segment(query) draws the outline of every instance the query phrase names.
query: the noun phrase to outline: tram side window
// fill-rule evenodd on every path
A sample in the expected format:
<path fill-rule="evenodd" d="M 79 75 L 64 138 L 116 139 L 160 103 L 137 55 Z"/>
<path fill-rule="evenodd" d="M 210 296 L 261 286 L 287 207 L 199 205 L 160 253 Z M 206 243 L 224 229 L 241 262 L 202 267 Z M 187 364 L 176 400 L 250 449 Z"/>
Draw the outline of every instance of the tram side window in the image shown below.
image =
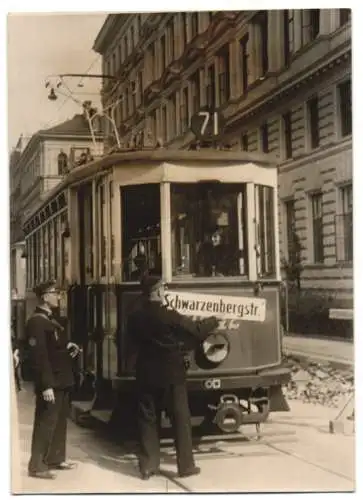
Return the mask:
<path fill-rule="evenodd" d="M 161 274 L 161 244 L 160 221 L 161 216 L 160 203 L 160 188 L 159 184 L 146 184 L 148 185 L 131 186 L 121 187 L 121 205 L 122 220 L 121 225 L 123 263 L 122 261 L 122 273 L 123 281 L 139 281 L 144 272 L 148 271 L 152 274 Z"/>
<path fill-rule="evenodd" d="M 219 276 L 248 276 L 247 216 L 246 186 L 242 184 L 233 184 L 209 183 L 205 182 L 196 184 L 171 184 L 171 226 L 172 248 L 172 267 L 174 276 L 198 276 L 202 277 Z"/>
<path fill-rule="evenodd" d="M 257 245 L 256 249 L 257 263 L 257 269 L 259 277 L 273 277 L 276 271 L 275 262 L 275 229 L 273 188 L 268 186 L 256 185 L 255 188 L 255 203 L 256 225 L 256 235 Z"/>

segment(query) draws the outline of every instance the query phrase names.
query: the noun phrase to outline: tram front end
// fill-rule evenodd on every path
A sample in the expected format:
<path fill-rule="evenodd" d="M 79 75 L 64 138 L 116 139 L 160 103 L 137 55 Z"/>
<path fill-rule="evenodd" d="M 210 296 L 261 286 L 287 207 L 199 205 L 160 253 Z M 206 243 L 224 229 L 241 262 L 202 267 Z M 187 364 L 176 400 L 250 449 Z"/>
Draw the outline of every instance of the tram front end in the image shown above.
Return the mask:
<path fill-rule="evenodd" d="M 147 269 L 149 273 L 161 275 L 167 286 L 166 306 L 195 319 L 216 315 L 219 325 L 196 350 L 185 352 L 189 401 L 193 424 L 206 434 L 215 432 L 228 433 L 236 432 L 241 425 L 264 423 L 272 411 L 290 411 L 281 388 L 290 381 L 290 370 L 282 364 L 282 333 L 280 313 L 281 282 L 278 243 L 277 172 L 276 165 L 262 158 L 244 153 L 213 152 L 212 154 L 197 152 L 164 152 L 172 157 L 152 169 L 139 166 L 137 171 L 138 183 L 131 182 L 130 173 L 120 168 L 118 178 L 120 183 L 122 275 L 120 282 L 115 287 L 117 297 L 116 332 L 117 358 L 117 376 L 112 378 L 112 386 L 117 395 L 118 407 L 113 420 L 119 425 L 128 408 L 134 408 L 135 390 L 135 358 L 126 326 L 128 314 L 137 307 L 140 288 L 138 277 Z M 165 414 L 164 425 L 169 426 L 170 422 Z M 131 421 L 135 414 L 130 409 Z"/>

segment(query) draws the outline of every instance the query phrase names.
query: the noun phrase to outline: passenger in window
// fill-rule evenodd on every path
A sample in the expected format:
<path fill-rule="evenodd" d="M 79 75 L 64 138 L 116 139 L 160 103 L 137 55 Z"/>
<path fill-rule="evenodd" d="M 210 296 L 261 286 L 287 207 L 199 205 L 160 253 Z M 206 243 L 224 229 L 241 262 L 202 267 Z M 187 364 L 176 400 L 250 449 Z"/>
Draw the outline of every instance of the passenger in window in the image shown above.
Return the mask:
<path fill-rule="evenodd" d="M 207 241 L 202 244 L 197 256 L 198 275 L 203 276 L 215 276 L 238 275 L 238 260 L 242 255 L 242 250 L 233 250 L 232 246 L 223 242 L 222 230 L 217 226 L 209 233 Z"/>
<path fill-rule="evenodd" d="M 137 269 L 131 275 L 132 280 L 141 280 L 143 276 L 147 273 L 148 269 L 148 265 L 145 247 L 143 243 L 139 242 L 137 245 L 137 252 L 136 256 L 133 260 L 133 262 Z"/>

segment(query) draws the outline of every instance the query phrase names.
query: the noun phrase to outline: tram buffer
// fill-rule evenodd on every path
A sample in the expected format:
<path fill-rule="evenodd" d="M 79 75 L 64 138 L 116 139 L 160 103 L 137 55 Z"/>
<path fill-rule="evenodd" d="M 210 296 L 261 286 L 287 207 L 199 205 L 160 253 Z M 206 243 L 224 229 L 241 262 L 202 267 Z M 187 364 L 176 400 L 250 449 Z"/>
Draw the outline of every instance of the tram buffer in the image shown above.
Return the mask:
<path fill-rule="evenodd" d="M 171 419 L 177 456 L 178 476 L 185 477 L 197 474 L 201 471 L 195 465 L 192 448 L 191 418 L 189 409 L 186 382 L 186 369 L 183 352 L 193 349 L 199 341 L 203 341 L 218 324 L 217 318 L 211 317 L 197 322 L 163 306 L 165 286 L 159 277 L 147 276 L 142 280 L 143 304 L 141 309 L 131 314 L 128 320 L 128 333 L 137 346 L 136 379 L 138 395 L 138 423 L 140 438 L 139 467 L 142 479 L 148 479 L 159 471 L 160 459 L 160 450 L 159 433 L 162 410 L 166 410 Z"/>

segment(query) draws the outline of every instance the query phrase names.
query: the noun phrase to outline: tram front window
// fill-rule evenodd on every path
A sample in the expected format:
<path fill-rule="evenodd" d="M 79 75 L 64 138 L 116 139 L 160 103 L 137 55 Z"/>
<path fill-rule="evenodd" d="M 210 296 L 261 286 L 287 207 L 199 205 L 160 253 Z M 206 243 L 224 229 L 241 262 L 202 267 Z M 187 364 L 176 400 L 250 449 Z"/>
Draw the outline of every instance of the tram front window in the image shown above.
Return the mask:
<path fill-rule="evenodd" d="M 171 226 L 172 248 L 172 262 L 173 276 L 198 276 L 202 277 L 219 276 L 248 276 L 247 215 L 246 184 L 223 184 L 215 182 L 211 183 L 204 182 L 196 184 L 171 184 Z"/>
<path fill-rule="evenodd" d="M 123 251 L 123 281 L 138 281 L 147 270 L 152 273 L 161 274 L 161 256 L 160 223 L 161 216 L 160 211 L 160 186 L 157 184 L 147 184 L 149 185 L 131 186 L 123 187 L 121 194 L 122 203 Z"/>

